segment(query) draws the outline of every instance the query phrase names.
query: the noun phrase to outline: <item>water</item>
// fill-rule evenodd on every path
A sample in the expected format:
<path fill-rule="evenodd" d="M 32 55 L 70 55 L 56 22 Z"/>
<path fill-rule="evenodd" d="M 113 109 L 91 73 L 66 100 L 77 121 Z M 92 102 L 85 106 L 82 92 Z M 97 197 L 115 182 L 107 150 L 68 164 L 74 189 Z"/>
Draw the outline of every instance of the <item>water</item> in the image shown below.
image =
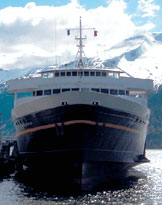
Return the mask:
<path fill-rule="evenodd" d="M 114 185 L 109 185 L 103 190 L 98 191 L 94 193 L 65 194 L 58 192 L 51 187 L 47 187 L 35 186 L 32 179 L 30 183 L 30 177 L 26 180 L 21 180 L 17 178 L 13 175 L 0 181 L 0 205 L 58 205 L 67 204 L 69 205 L 92 204 L 96 205 L 101 204 L 121 205 L 119 204 L 129 205 L 133 204 L 144 205 L 162 205 L 162 150 L 147 150 L 146 155 L 152 162 L 136 167 L 136 169 L 131 171 L 128 178 L 118 181 Z"/>

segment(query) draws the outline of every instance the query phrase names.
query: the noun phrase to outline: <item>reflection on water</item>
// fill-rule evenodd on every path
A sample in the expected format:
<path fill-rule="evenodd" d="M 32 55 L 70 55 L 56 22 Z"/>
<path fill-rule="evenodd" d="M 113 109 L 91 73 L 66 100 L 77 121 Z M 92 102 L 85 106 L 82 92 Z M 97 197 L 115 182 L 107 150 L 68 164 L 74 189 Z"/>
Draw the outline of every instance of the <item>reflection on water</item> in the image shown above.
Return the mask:
<path fill-rule="evenodd" d="M 61 187 L 49 178 L 45 177 L 40 178 L 27 173 L 23 176 L 18 175 L 8 178 L 1 180 L 0 185 L 0 204 L 7 205 L 11 204 L 14 205 L 25 204 L 36 205 L 71 204 L 69 205 L 76 204 L 125 204 L 123 205 L 132 204 L 144 204 L 148 205 L 155 204 L 162 204 L 162 195 L 161 197 L 162 189 L 162 157 L 161 159 L 162 151 L 160 150 L 147 150 L 147 156 L 151 161 L 150 163 L 138 166 L 137 168 L 131 170 L 126 178 L 114 181 L 110 183 L 105 187 L 95 192 L 91 193 L 78 193 L 71 190 L 71 187 L 68 187 L 61 185 Z M 64 188 L 69 192 L 64 192 Z"/>

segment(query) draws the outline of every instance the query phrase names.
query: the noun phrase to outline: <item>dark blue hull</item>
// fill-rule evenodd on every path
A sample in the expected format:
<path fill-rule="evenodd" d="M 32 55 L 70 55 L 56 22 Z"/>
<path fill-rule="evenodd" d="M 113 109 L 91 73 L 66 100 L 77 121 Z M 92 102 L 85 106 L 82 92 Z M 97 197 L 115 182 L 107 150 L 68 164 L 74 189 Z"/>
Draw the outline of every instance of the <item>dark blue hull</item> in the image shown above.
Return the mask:
<path fill-rule="evenodd" d="M 24 164 L 31 167 L 42 166 L 43 164 L 55 166 L 55 175 L 63 175 L 75 182 L 83 185 L 95 180 L 98 184 L 110 177 L 117 175 L 123 175 L 131 167 L 147 161 L 144 156 L 145 144 L 147 128 L 147 120 L 131 114 L 94 105 L 67 105 L 43 111 L 17 119 L 15 123 L 16 124 L 17 141 L 20 157 Z"/>

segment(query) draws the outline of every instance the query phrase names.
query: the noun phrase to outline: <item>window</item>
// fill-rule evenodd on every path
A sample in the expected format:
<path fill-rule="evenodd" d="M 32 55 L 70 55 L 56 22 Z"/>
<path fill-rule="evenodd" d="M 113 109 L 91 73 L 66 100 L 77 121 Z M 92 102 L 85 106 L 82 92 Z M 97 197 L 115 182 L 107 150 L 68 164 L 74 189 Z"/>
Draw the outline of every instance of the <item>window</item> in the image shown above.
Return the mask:
<path fill-rule="evenodd" d="M 45 91 L 44 89 L 44 95 L 51 95 L 51 90 L 50 89 L 46 89 Z"/>
<path fill-rule="evenodd" d="M 48 74 L 47 73 L 43 73 L 43 78 L 48 78 Z"/>
<path fill-rule="evenodd" d="M 67 72 L 67 76 L 71 76 L 71 72 Z"/>
<path fill-rule="evenodd" d="M 102 87 L 101 92 L 104 93 L 108 94 L 109 93 L 109 89 L 105 89 L 103 88 Z"/>
<path fill-rule="evenodd" d="M 26 123 L 25 119 L 22 119 L 22 124 L 25 124 Z"/>
<path fill-rule="evenodd" d="M 59 77 L 59 72 L 56 72 L 55 75 L 55 77 Z"/>
<path fill-rule="evenodd" d="M 78 72 L 78 76 L 83 76 L 83 72 Z"/>
<path fill-rule="evenodd" d="M 119 90 L 119 95 L 125 95 L 125 90 Z"/>
<path fill-rule="evenodd" d="M 129 96 L 129 91 L 126 91 L 126 95 Z"/>
<path fill-rule="evenodd" d="M 60 89 L 53 89 L 53 94 L 55 94 L 60 93 Z"/>
<path fill-rule="evenodd" d="M 79 88 L 72 88 L 72 91 L 79 91 Z"/>
<path fill-rule="evenodd" d="M 102 72 L 102 76 L 105 77 L 106 77 L 106 72 Z"/>
<path fill-rule="evenodd" d="M 35 90 L 34 92 L 33 90 L 33 96 L 37 95 L 36 94 Z"/>
<path fill-rule="evenodd" d="M 72 74 L 72 76 L 77 76 L 77 72 L 75 71 L 73 71 Z"/>
<path fill-rule="evenodd" d="M 63 90 L 62 88 L 62 92 L 70 91 L 70 88 L 64 88 Z"/>
<path fill-rule="evenodd" d="M 117 89 L 110 89 L 110 94 L 115 95 L 117 95 Z"/>
<path fill-rule="evenodd" d="M 89 72 L 85 71 L 84 74 L 84 76 L 89 76 Z"/>
<path fill-rule="evenodd" d="M 43 91 L 42 90 L 38 90 L 37 92 L 37 96 L 41 96 L 43 93 Z"/>
<path fill-rule="evenodd" d="M 61 105 L 63 106 L 68 104 L 66 100 L 65 102 L 62 102 Z"/>
<path fill-rule="evenodd" d="M 81 88 L 81 91 L 89 91 L 89 88 Z"/>
<path fill-rule="evenodd" d="M 53 78 L 53 72 L 49 72 L 48 74 L 48 78 Z"/>
<path fill-rule="evenodd" d="M 95 105 L 99 105 L 101 103 L 98 101 L 92 101 L 92 104 Z"/>
<path fill-rule="evenodd" d="M 65 72 L 61 72 L 61 77 L 65 76 Z"/>
<path fill-rule="evenodd" d="M 101 72 L 96 72 L 96 76 L 101 76 Z"/>
<path fill-rule="evenodd" d="M 93 88 L 90 90 L 97 92 L 99 92 L 99 88 Z"/>
<path fill-rule="evenodd" d="M 113 77 L 113 73 L 109 72 L 111 73 L 108 73 L 109 77 Z"/>
<path fill-rule="evenodd" d="M 90 72 L 90 76 L 95 76 L 95 72 Z"/>

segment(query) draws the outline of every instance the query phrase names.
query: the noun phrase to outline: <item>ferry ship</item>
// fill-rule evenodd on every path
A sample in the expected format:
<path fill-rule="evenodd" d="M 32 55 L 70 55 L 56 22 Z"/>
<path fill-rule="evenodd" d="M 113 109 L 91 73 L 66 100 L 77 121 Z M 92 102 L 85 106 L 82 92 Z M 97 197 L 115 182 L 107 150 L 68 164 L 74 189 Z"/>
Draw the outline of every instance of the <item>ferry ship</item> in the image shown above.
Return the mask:
<path fill-rule="evenodd" d="M 63 67 L 51 67 L 40 72 L 40 76 L 36 77 L 21 78 L 8 81 L 8 91 L 15 94 L 14 107 L 12 111 L 12 118 L 15 128 L 17 144 L 19 156 L 23 164 L 29 167 L 39 167 L 39 165 L 46 168 L 48 163 L 51 167 L 52 171 L 55 176 L 59 178 L 68 178 L 82 189 L 86 187 L 100 184 L 105 182 L 110 178 L 122 173 L 126 173 L 128 169 L 142 163 L 149 162 L 145 155 L 145 147 L 147 131 L 149 121 L 150 111 L 147 106 L 147 96 L 153 89 L 153 81 L 149 79 L 141 79 L 132 77 L 118 68 L 111 69 L 107 67 L 87 66 L 83 58 L 83 48 L 82 23 L 80 18 L 78 44 L 78 57 L 75 64 L 72 68 L 67 65 Z"/>

